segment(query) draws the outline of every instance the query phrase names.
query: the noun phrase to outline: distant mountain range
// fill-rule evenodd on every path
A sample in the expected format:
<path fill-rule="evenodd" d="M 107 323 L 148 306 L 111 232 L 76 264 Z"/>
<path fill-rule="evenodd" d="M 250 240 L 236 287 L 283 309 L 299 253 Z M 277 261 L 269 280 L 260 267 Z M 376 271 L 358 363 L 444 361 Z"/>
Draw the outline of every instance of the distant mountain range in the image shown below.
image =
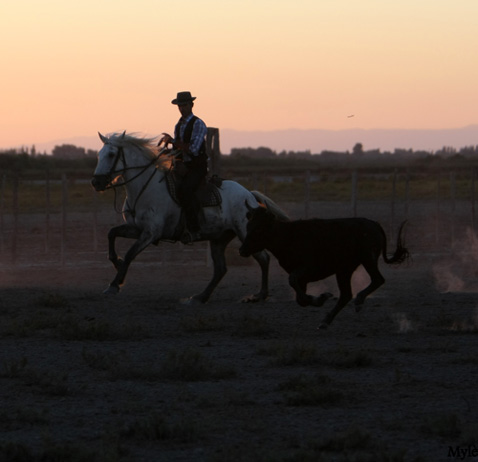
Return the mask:
<path fill-rule="evenodd" d="M 452 147 L 458 150 L 463 147 L 478 145 L 478 125 L 473 125 L 461 128 L 436 130 L 390 129 L 367 129 L 329 130 L 304 130 L 294 129 L 270 131 L 243 131 L 227 129 L 220 130 L 220 146 L 222 154 L 229 154 L 232 148 L 249 148 L 267 147 L 277 152 L 286 151 L 310 151 L 313 155 L 326 151 L 351 152 L 356 143 L 361 143 L 365 151 L 378 149 L 382 152 L 388 151 L 392 152 L 396 149 L 411 149 L 415 151 L 423 150 L 433 152 L 445 147 Z M 44 153 L 50 153 L 54 146 L 65 144 L 71 144 L 88 149 L 98 150 L 102 147 L 98 135 L 55 140 L 47 143 L 40 143 L 35 145 L 37 152 Z"/>

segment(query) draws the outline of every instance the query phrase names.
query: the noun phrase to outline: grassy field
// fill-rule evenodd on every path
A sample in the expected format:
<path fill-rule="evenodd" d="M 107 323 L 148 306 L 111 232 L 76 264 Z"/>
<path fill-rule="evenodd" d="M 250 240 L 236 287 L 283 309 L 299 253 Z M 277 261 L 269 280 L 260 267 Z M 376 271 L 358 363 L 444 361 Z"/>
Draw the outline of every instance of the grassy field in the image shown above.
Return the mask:
<path fill-rule="evenodd" d="M 396 173 L 392 171 L 385 173 L 349 172 L 305 172 L 301 175 L 274 174 L 257 172 L 246 176 L 226 178 L 235 180 L 248 189 L 259 189 L 277 201 L 345 201 L 350 200 L 354 191 L 359 200 L 394 200 L 398 201 L 431 200 L 454 200 L 471 201 L 474 196 L 474 183 L 470 172 L 458 173 Z M 12 213 L 15 206 L 21 214 L 49 209 L 53 212 L 59 212 L 65 203 L 71 211 L 86 211 L 96 207 L 111 207 L 113 196 L 112 192 L 101 194 L 95 193 L 89 183 L 90 178 L 69 178 L 65 183 L 60 179 L 53 180 L 48 184 L 43 180 L 37 178 L 33 180 L 26 177 L 20 178 L 17 188 L 16 204 L 14 198 L 15 188 L 13 178 L 7 176 L 1 189 L 0 206 L 5 213 Z M 118 191 L 118 203 L 122 203 L 123 191 Z"/>

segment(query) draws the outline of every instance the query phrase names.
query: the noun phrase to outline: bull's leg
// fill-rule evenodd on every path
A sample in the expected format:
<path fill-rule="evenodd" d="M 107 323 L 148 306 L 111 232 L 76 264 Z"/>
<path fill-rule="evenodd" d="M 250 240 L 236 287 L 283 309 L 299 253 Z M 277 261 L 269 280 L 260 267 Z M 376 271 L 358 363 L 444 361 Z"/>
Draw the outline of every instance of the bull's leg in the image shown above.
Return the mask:
<path fill-rule="evenodd" d="M 304 307 L 310 305 L 318 307 L 322 306 L 329 298 L 334 296 L 330 293 L 326 292 L 318 296 L 313 296 L 306 293 L 307 287 L 307 283 L 311 281 L 305 276 L 306 270 L 294 270 L 289 275 L 289 283 L 291 287 L 295 290 L 296 294 L 296 301 L 299 305 Z"/>
<path fill-rule="evenodd" d="M 270 256 L 266 251 L 262 251 L 252 255 L 254 259 L 258 262 L 261 269 L 261 288 L 259 293 L 244 297 L 241 302 L 247 303 L 263 301 L 267 299 L 268 295 L 268 284 L 269 270 Z"/>
<path fill-rule="evenodd" d="M 289 275 L 289 284 L 294 290 L 296 294 L 296 301 L 299 305 L 303 307 L 311 305 L 312 300 L 312 296 L 306 294 L 307 283 L 304 282 L 299 271 L 292 271 Z"/>
<path fill-rule="evenodd" d="M 336 278 L 338 285 L 340 295 L 336 304 L 334 308 L 327 314 L 319 328 L 327 328 L 331 323 L 335 317 L 342 309 L 352 298 L 351 278 L 354 271 L 344 271 L 336 274 Z"/>
<path fill-rule="evenodd" d="M 384 284 L 385 280 L 378 268 L 378 261 L 375 259 L 371 259 L 370 261 L 361 263 L 365 269 L 370 276 L 371 280 L 370 284 L 364 289 L 358 293 L 355 299 L 355 303 L 356 311 L 360 311 L 365 300 L 367 296 Z"/>
<path fill-rule="evenodd" d="M 138 239 L 141 233 L 140 229 L 134 226 L 126 224 L 111 228 L 108 234 L 108 257 L 118 272 L 123 263 L 122 259 L 118 257 L 115 246 L 116 238 L 119 237 L 125 238 Z"/>
<path fill-rule="evenodd" d="M 196 302 L 205 303 L 207 302 L 215 288 L 227 272 L 227 269 L 225 259 L 225 250 L 230 241 L 235 237 L 235 234 L 231 232 L 226 232 L 218 239 L 210 240 L 211 257 L 213 262 L 213 277 L 207 286 L 204 291 L 183 301 L 187 304 L 192 304 Z"/>
<path fill-rule="evenodd" d="M 147 231 L 142 231 L 139 237 L 127 252 L 123 261 L 117 259 L 115 267 L 117 268 L 117 274 L 104 293 L 115 294 L 119 292 L 121 286 L 124 282 L 129 266 L 136 256 L 144 250 L 153 240 L 153 235 Z"/>

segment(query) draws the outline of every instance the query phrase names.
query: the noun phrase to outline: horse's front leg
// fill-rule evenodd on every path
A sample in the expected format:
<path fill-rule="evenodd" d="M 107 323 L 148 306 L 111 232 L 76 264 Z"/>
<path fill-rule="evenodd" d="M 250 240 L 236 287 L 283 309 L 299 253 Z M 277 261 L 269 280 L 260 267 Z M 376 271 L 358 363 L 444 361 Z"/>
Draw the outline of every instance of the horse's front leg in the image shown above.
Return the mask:
<path fill-rule="evenodd" d="M 111 228 L 108 234 L 108 258 L 113 264 L 117 272 L 123 263 L 123 259 L 119 258 L 115 246 L 116 238 L 118 237 L 136 239 L 140 237 L 141 233 L 140 229 L 132 225 L 125 224 Z"/>
<path fill-rule="evenodd" d="M 104 293 L 113 294 L 118 293 L 121 285 L 123 285 L 129 266 L 136 256 L 143 251 L 146 247 L 150 245 L 154 239 L 154 237 L 152 233 L 148 231 L 142 231 L 136 241 L 127 252 L 124 258 L 124 261 L 118 258 L 115 266 L 117 269 L 117 274 Z"/>
<path fill-rule="evenodd" d="M 218 239 L 210 240 L 210 250 L 213 263 L 213 277 L 207 286 L 204 291 L 189 298 L 183 299 L 182 301 L 187 304 L 193 304 L 198 302 L 202 303 L 206 303 L 209 299 L 212 293 L 218 284 L 227 272 L 225 257 L 225 250 L 229 242 L 236 236 L 231 232 L 226 232 Z"/>

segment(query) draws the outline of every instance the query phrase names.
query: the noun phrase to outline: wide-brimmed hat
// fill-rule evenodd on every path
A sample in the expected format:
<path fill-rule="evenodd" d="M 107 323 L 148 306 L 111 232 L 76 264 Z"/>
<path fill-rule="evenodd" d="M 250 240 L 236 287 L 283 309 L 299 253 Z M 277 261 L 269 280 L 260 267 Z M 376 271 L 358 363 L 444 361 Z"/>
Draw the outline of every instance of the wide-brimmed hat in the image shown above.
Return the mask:
<path fill-rule="evenodd" d="M 184 91 L 182 92 L 178 92 L 177 94 L 177 98 L 172 100 L 171 103 L 174 104 L 178 105 L 185 104 L 192 102 L 196 99 L 196 97 L 192 97 L 190 92 L 188 91 Z"/>

